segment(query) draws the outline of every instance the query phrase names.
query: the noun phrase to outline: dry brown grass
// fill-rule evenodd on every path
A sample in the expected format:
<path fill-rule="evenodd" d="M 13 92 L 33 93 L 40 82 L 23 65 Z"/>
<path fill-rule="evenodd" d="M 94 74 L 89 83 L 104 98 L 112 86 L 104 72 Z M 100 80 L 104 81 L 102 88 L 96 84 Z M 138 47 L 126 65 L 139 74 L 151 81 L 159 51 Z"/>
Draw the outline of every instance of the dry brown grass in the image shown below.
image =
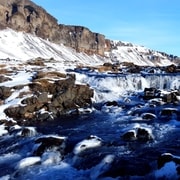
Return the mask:
<path fill-rule="evenodd" d="M 34 60 L 28 61 L 27 64 L 35 66 L 45 66 L 44 62 L 45 60 L 41 58 L 37 58 Z"/>
<path fill-rule="evenodd" d="M 100 66 L 96 68 L 99 72 L 102 72 L 113 71 L 112 67 L 108 66 Z"/>
<path fill-rule="evenodd" d="M 48 81 L 50 80 L 44 79 L 37 79 L 33 82 L 36 83 L 42 84 L 40 85 L 43 87 L 50 87 L 48 86 L 52 84 Z"/>
<path fill-rule="evenodd" d="M 4 74 L 2 75 L 10 73 L 10 71 L 6 69 L 1 69 L 0 67 L 0 74 Z"/>
<path fill-rule="evenodd" d="M 4 64 L 0 64 L 0 68 L 3 68 L 7 66 Z"/>
<path fill-rule="evenodd" d="M 48 78 L 46 79 L 51 78 L 65 78 L 66 76 L 67 75 L 59 72 L 53 71 L 51 72 L 38 72 L 37 75 L 38 80 L 39 79 L 44 78 Z"/>

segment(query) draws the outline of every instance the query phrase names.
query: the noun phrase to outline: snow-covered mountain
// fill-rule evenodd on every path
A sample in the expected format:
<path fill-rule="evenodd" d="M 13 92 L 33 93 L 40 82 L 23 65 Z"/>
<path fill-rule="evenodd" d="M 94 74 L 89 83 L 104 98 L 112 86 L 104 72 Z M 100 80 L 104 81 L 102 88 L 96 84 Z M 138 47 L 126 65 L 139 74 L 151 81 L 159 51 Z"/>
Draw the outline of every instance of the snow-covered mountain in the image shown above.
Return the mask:
<path fill-rule="evenodd" d="M 179 58 L 175 56 L 159 52 L 140 46 L 129 43 L 125 43 L 120 41 L 114 41 L 105 38 L 105 35 L 93 32 L 86 27 L 58 24 L 57 20 L 44 9 L 33 2 L 29 0 L 13 0 L 9 1 L 1 0 L 0 5 L 0 59 L 6 58 L 22 60 L 32 59 L 37 57 L 41 57 L 46 59 L 53 58 L 63 63 L 75 64 L 92 65 L 93 63 L 98 64 L 102 64 L 106 62 L 116 63 L 129 62 L 142 66 L 167 66 L 173 63 L 178 63 Z M 51 42 L 57 43 L 55 45 Z"/>
<path fill-rule="evenodd" d="M 63 44 L 59 45 L 43 39 L 38 37 L 34 35 L 23 32 L 17 32 L 13 30 L 8 28 L 0 31 L 0 59 L 6 59 L 6 58 L 25 61 L 39 57 L 46 59 L 52 58 L 56 60 L 63 65 L 69 66 L 83 65 L 87 66 L 88 65 L 98 65 L 102 64 L 106 62 L 114 63 L 131 62 L 137 65 L 144 66 L 167 66 L 173 63 L 171 58 L 165 54 L 154 51 L 142 46 L 134 45 L 129 43 L 125 43 L 114 41 L 110 42 L 113 44 L 113 48 L 110 52 L 106 52 L 104 56 L 100 56 L 95 54 L 93 55 L 89 55 L 83 52 L 76 52 L 76 50 L 72 48 L 64 46 Z"/>
<path fill-rule="evenodd" d="M 17 32 L 11 29 L 7 29 L 0 31 L 0 59 L 6 59 L 6 58 L 24 61 L 32 59 L 39 57 L 46 59 L 48 59 L 52 58 L 65 65 L 69 63 L 69 65 L 76 64 L 76 65 L 81 64 L 86 64 L 86 65 L 95 63 L 103 63 L 105 58 L 104 57 L 96 56 L 97 55 L 91 56 L 86 55 L 88 54 L 82 53 L 78 53 L 72 48 L 66 47 L 63 45 L 58 45 L 47 40 L 45 40 L 34 35 L 22 32 Z"/>

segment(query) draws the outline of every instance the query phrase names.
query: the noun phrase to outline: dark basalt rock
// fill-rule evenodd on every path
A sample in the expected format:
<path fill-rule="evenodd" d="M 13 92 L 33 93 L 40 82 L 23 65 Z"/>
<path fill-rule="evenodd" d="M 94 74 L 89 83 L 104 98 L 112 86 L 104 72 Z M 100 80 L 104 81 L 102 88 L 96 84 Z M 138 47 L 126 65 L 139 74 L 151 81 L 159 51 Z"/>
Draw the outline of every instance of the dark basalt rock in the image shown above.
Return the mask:
<path fill-rule="evenodd" d="M 156 92 L 158 91 L 154 88 L 145 88 L 144 91 L 144 99 L 147 100 L 152 99 L 156 97 Z"/>
<path fill-rule="evenodd" d="M 59 77 L 55 77 L 59 79 L 54 81 L 54 83 L 52 79 L 50 84 L 47 79 L 54 75 L 59 76 L 61 74 L 53 72 L 48 75 L 44 73 L 37 75 L 33 82 L 29 84 L 31 90 L 29 93 L 33 95 L 23 98 L 20 104 L 15 106 L 11 106 L 5 109 L 6 115 L 16 120 L 20 123 L 22 123 L 22 119 L 34 121 L 47 121 L 52 120 L 60 115 L 68 113 L 68 111 L 77 110 L 78 113 L 78 108 L 83 108 L 91 106 L 91 99 L 93 96 L 93 90 L 87 85 L 81 85 L 75 84 L 75 75 L 71 74 L 65 76 L 65 78 Z M 0 87 L 0 92 L 2 98 L 4 98 L 11 94 L 11 88 L 4 87 Z M 23 121 L 23 123 L 30 123 L 30 121 L 27 122 Z M 49 97 L 48 95 L 52 95 Z"/>
<path fill-rule="evenodd" d="M 178 109 L 174 108 L 163 108 L 160 113 L 160 117 L 163 119 L 170 120 L 173 118 L 179 119 L 178 118 L 180 115 L 180 113 Z"/>
<path fill-rule="evenodd" d="M 157 161 L 158 169 L 160 169 L 167 163 L 172 161 L 173 162 L 177 165 L 180 165 L 180 157 L 172 155 L 171 153 L 163 153 L 165 154 L 161 154 L 158 159 Z M 176 168 L 179 169 L 179 166 Z"/>
<path fill-rule="evenodd" d="M 35 128 L 25 127 L 24 127 L 21 132 L 21 136 L 24 137 L 30 137 L 36 135 L 36 129 Z"/>
<path fill-rule="evenodd" d="M 126 132 L 122 135 L 122 139 L 126 141 L 133 141 L 137 140 L 139 141 L 146 142 L 153 139 L 152 135 L 150 133 L 147 129 L 143 128 L 139 127 L 141 128 L 137 128 L 136 130 L 130 130 Z"/>
<path fill-rule="evenodd" d="M 149 113 L 144 113 L 141 115 L 143 120 L 153 120 L 157 118 L 155 114 Z"/>
<path fill-rule="evenodd" d="M 172 91 L 168 93 L 163 96 L 163 101 L 167 103 L 177 103 L 179 101 L 177 97 L 177 95 L 178 97 L 180 93 L 178 92 L 180 91 Z"/>
<path fill-rule="evenodd" d="M 158 169 L 162 168 L 164 165 L 164 164 L 173 160 L 173 155 L 168 153 L 164 154 L 162 154 L 158 159 L 157 163 L 158 165 Z"/>
<path fill-rule="evenodd" d="M 0 75 L 0 83 L 11 80 L 11 78 L 3 76 L 4 75 Z"/>
<path fill-rule="evenodd" d="M 4 86 L 0 86 L 0 100 L 4 100 L 9 97 L 12 93 L 11 88 L 9 87 Z"/>
<path fill-rule="evenodd" d="M 107 106 L 118 106 L 118 102 L 116 101 L 109 101 L 104 104 Z"/>
<path fill-rule="evenodd" d="M 135 131 L 127 131 L 129 132 L 125 132 L 122 137 L 124 139 L 122 140 L 128 141 L 132 141 L 136 140 L 136 135 Z"/>
<path fill-rule="evenodd" d="M 84 52 L 90 54 L 98 54 L 104 56 L 104 52 L 110 50 L 111 47 L 110 40 L 106 40 L 104 35 L 97 33 L 91 32 L 88 28 L 80 26 L 69 26 L 61 24 L 58 24 L 57 19 L 56 19 L 45 11 L 44 9 L 38 6 L 30 0 L 7 0 L 9 1 L 1 0 L 0 5 L 0 28 L 8 27 L 13 29 L 17 31 L 21 31 L 30 33 L 35 34 L 43 39 L 47 39 L 51 41 L 59 44 L 63 44 L 70 47 L 74 48 L 77 52 Z"/>
<path fill-rule="evenodd" d="M 137 139 L 141 141 L 147 141 L 152 139 L 152 137 L 150 133 L 148 132 L 149 131 L 143 128 L 138 128 L 137 133 Z"/>
<path fill-rule="evenodd" d="M 66 153 L 64 152 L 66 145 L 66 138 L 62 138 L 53 136 L 50 136 L 46 137 L 41 137 L 35 140 L 36 145 L 37 144 L 40 144 L 34 152 L 34 155 L 39 156 L 41 156 L 46 150 L 55 149 L 58 151 L 60 151 L 61 155 L 62 154 Z"/>

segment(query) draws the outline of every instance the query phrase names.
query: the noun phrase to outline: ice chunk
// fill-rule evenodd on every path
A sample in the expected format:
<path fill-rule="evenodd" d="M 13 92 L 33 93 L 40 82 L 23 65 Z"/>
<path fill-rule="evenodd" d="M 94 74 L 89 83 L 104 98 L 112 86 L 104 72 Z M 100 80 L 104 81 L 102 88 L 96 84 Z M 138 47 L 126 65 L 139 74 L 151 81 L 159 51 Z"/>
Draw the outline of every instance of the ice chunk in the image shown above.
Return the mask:
<path fill-rule="evenodd" d="M 102 141 L 101 138 L 100 138 L 96 136 L 91 135 L 90 137 L 80 142 L 75 146 L 74 150 L 74 154 L 78 155 L 79 154 L 85 150 L 88 149 L 98 147 L 102 145 Z"/>
<path fill-rule="evenodd" d="M 28 157 L 23 159 L 19 161 L 16 167 L 16 169 L 21 169 L 25 168 L 29 166 L 32 166 L 33 165 L 41 162 L 41 158 L 37 156 L 33 157 Z"/>

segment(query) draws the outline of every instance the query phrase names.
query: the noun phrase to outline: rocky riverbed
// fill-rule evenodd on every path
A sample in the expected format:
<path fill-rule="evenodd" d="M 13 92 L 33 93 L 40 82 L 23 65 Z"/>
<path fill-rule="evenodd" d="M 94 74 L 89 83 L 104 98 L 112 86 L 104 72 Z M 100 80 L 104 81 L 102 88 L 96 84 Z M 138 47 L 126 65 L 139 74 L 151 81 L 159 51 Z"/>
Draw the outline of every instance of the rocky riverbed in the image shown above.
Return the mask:
<path fill-rule="evenodd" d="M 180 86 L 178 68 L 173 66 L 161 68 L 139 67 L 138 71 L 132 73 L 130 69 L 138 69 L 126 64 L 120 65 L 106 64 L 96 67 L 84 67 L 70 68 L 63 72 L 58 70 L 58 64 L 52 59 L 47 61 L 39 58 L 34 61 L 23 64 L 16 61 L 12 61 L 7 64 L 7 60 L 1 61 L 0 80 L 0 160 L 0 176 L 4 179 L 88 179 L 154 179 L 162 178 L 171 179 L 178 179 L 180 176 L 180 156 L 179 152 L 180 144 L 179 136 L 180 118 Z"/>

